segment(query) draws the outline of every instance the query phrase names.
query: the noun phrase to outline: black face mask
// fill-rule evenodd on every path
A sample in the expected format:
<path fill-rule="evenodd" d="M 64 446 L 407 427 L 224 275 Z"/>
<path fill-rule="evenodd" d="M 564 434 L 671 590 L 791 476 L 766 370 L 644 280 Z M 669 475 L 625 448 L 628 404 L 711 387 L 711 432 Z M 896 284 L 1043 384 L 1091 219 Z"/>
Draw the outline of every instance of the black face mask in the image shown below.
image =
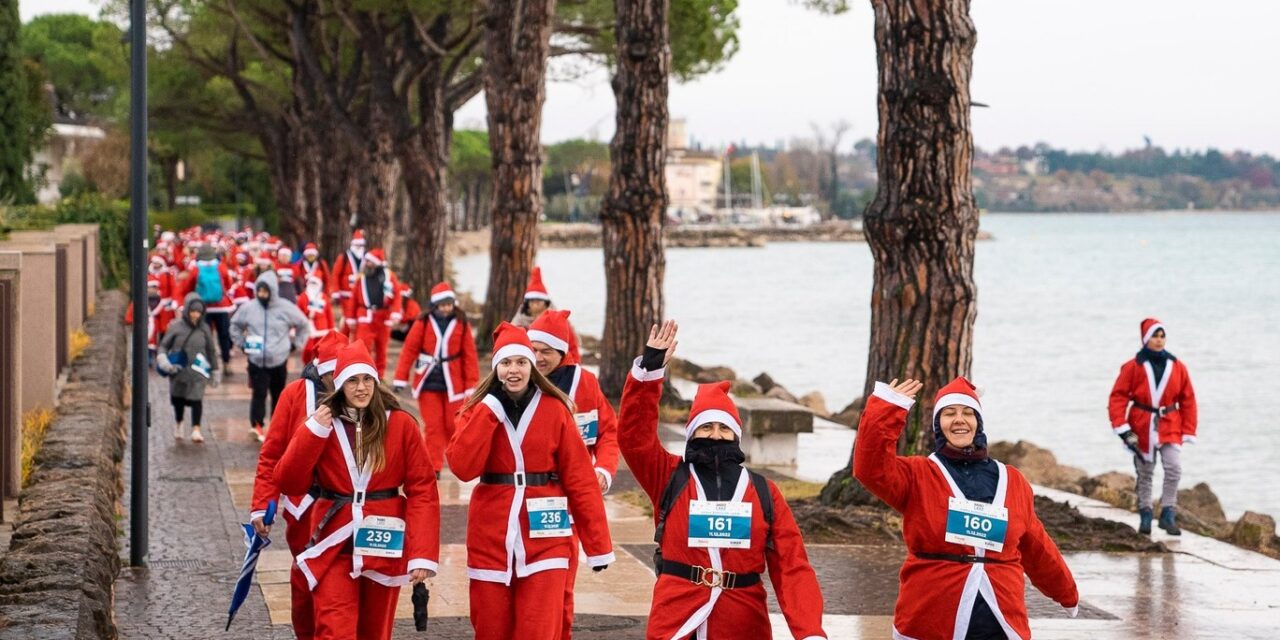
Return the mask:
<path fill-rule="evenodd" d="M 723 440 L 701 437 L 691 439 L 687 442 L 684 457 L 685 461 L 690 463 L 717 466 L 728 464 L 733 465 L 741 465 L 745 460 L 745 455 L 741 448 L 740 442 L 736 440 Z"/>
<path fill-rule="evenodd" d="M 267 297 L 258 297 L 257 299 L 260 304 L 264 307 L 269 307 L 271 301 L 269 296 Z"/>

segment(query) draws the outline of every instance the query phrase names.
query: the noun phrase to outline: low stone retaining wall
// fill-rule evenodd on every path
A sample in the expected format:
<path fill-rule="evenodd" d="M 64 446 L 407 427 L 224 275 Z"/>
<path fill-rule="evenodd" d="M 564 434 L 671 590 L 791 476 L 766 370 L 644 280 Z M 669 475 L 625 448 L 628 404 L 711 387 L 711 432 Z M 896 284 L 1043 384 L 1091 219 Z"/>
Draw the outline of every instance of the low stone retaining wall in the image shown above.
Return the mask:
<path fill-rule="evenodd" d="M 127 300 L 124 294 L 115 290 L 99 293 L 95 313 L 85 326 L 93 342 L 72 366 L 66 384 L 59 396 L 59 407 L 37 458 L 27 486 L 22 491 L 10 549 L 0 560 L 0 637 L 11 640 L 110 639 L 118 637 L 112 614 L 112 589 L 119 565 L 115 517 L 120 488 L 119 465 L 123 457 L 125 440 L 122 384 L 126 377 L 128 345 L 122 319 Z"/>

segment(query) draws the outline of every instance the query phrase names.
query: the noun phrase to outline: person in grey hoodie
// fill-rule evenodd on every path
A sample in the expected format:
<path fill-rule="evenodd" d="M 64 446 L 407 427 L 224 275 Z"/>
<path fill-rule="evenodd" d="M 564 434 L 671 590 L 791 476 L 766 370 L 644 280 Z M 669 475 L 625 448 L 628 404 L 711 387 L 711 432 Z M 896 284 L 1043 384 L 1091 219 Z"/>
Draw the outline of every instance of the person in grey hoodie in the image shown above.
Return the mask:
<path fill-rule="evenodd" d="M 264 271 L 255 281 L 256 304 L 252 302 L 243 304 L 231 319 L 231 334 L 233 341 L 248 355 L 250 384 L 252 391 L 250 410 L 250 431 L 262 442 L 266 436 L 263 427 L 267 413 L 266 400 L 269 392 L 273 409 L 287 381 L 287 365 L 290 354 L 304 346 L 309 336 L 309 322 L 296 305 L 279 296 L 277 274 L 273 271 Z"/>
<path fill-rule="evenodd" d="M 170 323 L 158 346 L 157 367 L 170 378 L 170 398 L 175 414 L 174 437 L 180 442 L 184 437 L 184 414 L 186 408 L 190 407 L 192 424 L 191 441 L 202 444 L 201 423 L 205 385 L 210 382 L 216 387 L 220 383 L 222 371 L 215 353 L 215 340 L 209 327 L 204 321 L 206 306 L 197 293 L 192 292 L 186 296 L 180 318 Z"/>

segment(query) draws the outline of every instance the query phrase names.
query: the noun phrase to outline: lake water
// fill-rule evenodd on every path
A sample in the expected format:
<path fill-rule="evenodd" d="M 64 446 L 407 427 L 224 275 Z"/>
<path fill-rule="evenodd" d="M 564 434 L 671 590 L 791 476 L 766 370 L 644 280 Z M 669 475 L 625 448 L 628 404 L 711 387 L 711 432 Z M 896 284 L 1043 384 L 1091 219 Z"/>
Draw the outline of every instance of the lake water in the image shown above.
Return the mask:
<path fill-rule="evenodd" d="M 1270 423 L 1280 397 L 1280 214 L 1228 213 L 1162 213 L 1158 214 L 987 214 L 980 225 L 996 239 L 978 244 L 975 271 L 979 289 L 973 379 L 983 390 L 985 427 L 993 440 L 1025 439 L 1053 450 L 1061 462 L 1096 472 L 1133 469 L 1109 425 L 1105 402 L 1120 366 L 1140 348 L 1139 321 L 1148 315 L 1160 318 L 1168 327 L 1169 349 L 1188 365 L 1200 405 L 1199 443 L 1183 449 L 1183 486 L 1208 481 L 1233 519 L 1246 509 L 1280 515 L 1280 429 Z M 763 248 L 668 249 L 666 283 L 668 315 L 681 323 L 680 354 L 701 365 L 728 365 L 746 379 L 764 370 L 797 395 L 817 390 L 836 411 L 861 394 L 866 370 L 872 264 L 869 248 L 863 243 L 775 243 Z M 599 336 L 603 327 L 604 283 L 601 250 L 543 250 L 538 260 L 556 306 L 573 310 L 572 320 L 581 332 Z M 487 275 L 487 254 L 457 260 L 457 286 L 483 298 Z"/>

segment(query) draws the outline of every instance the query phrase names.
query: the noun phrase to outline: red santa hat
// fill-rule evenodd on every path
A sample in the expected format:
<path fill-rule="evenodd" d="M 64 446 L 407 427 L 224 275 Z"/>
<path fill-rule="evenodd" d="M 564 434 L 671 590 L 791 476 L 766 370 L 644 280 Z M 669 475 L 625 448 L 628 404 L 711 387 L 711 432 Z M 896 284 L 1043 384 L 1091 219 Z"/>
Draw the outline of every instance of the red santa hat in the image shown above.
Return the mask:
<path fill-rule="evenodd" d="M 494 347 L 492 359 L 492 366 L 495 371 L 502 360 L 514 357 L 525 357 L 530 363 L 534 362 L 535 358 L 529 338 L 525 330 L 504 321 L 494 330 Z"/>
<path fill-rule="evenodd" d="M 302 357 L 308 361 L 314 359 L 321 375 L 336 371 L 337 361 L 342 351 L 349 343 L 347 337 L 336 331 L 331 331 L 315 342 L 310 358 L 306 352 Z"/>
<path fill-rule="evenodd" d="M 153 253 L 150 257 L 149 262 L 152 264 L 158 265 L 162 267 L 166 265 L 165 257 L 157 253 Z"/>
<path fill-rule="evenodd" d="M 319 287 L 324 287 L 324 280 L 314 273 L 311 273 L 306 278 L 306 284 L 308 287 L 314 283 Z"/>
<path fill-rule="evenodd" d="M 939 390 L 935 397 L 933 412 L 933 418 L 936 425 L 938 414 L 947 406 L 959 405 L 971 408 L 980 416 L 982 412 L 978 391 L 970 381 L 963 377 L 957 377 Z"/>
<path fill-rule="evenodd" d="M 456 295 L 447 282 L 440 282 L 431 289 L 430 298 L 430 303 L 434 305 L 446 300 L 452 299 L 456 299 Z"/>
<path fill-rule="evenodd" d="M 356 229 L 353 233 L 350 243 L 353 246 L 365 246 L 365 239 L 361 229 Z"/>
<path fill-rule="evenodd" d="M 1158 319 L 1152 318 L 1147 318 L 1142 321 L 1140 326 L 1142 337 L 1142 345 L 1145 346 L 1152 338 L 1157 331 L 1165 330 L 1165 326 Z"/>
<path fill-rule="evenodd" d="M 274 261 L 271 255 L 268 251 L 264 250 L 259 252 L 255 258 L 255 263 L 263 265 L 272 265 Z"/>
<path fill-rule="evenodd" d="M 686 426 L 686 440 L 691 439 L 694 433 L 700 426 L 710 423 L 721 423 L 730 427 L 741 441 L 742 435 L 741 420 L 736 406 L 728 394 L 732 384 L 729 380 L 699 385 L 690 412 L 690 419 Z"/>
<path fill-rule="evenodd" d="M 153 277 L 149 276 L 146 281 L 147 287 L 159 289 L 161 285 L 160 279 Z"/>
<path fill-rule="evenodd" d="M 374 361 L 363 340 L 356 340 L 341 348 L 336 360 L 334 383 L 336 389 L 340 389 L 347 380 L 355 376 L 367 374 L 377 380 L 378 376 Z"/>
<path fill-rule="evenodd" d="M 279 262 L 287 263 L 291 261 L 293 256 L 292 250 L 286 246 L 282 246 L 276 250 Z"/>
<path fill-rule="evenodd" d="M 534 267 L 530 279 L 529 285 L 524 296 L 524 300 L 541 300 L 550 301 L 550 297 L 543 282 L 540 267 Z"/>
<path fill-rule="evenodd" d="M 571 311 L 565 310 L 548 310 L 540 315 L 531 324 L 528 331 L 529 340 L 544 343 L 563 354 L 569 353 L 573 330 L 568 319 Z"/>
<path fill-rule="evenodd" d="M 375 266 L 385 266 L 386 262 L 385 254 L 382 249 L 373 249 L 367 253 L 364 259 Z"/>
<path fill-rule="evenodd" d="M 303 255 L 307 257 L 311 257 L 318 256 L 319 252 L 317 246 L 313 243 L 306 243 L 305 247 L 304 245 Z"/>

